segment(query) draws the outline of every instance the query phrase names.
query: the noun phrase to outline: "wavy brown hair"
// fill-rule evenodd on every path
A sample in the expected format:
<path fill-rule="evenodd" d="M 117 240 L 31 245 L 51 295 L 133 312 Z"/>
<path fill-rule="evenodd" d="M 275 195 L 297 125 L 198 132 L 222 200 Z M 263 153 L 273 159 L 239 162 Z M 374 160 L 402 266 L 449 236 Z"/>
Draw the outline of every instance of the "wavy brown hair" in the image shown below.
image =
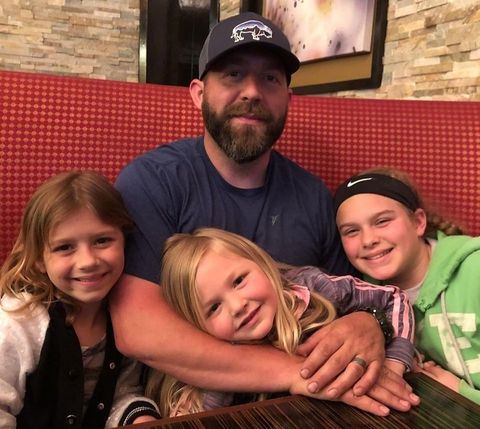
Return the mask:
<path fill-rule="evenodd" d="M 43 259 L 44 251 L 49 244 L 50 234 L 57 225 L 72 214 L 81 209 L 87 208 L 106 224 L 115 226 L 121 229 L 124 235 L 130 231 L 133 225 L 119 193 L 105 177 L 97 173 L 89 171 L 70 171 L 52 177 L 42 184 L 34 193 L 26 205 L 21 222 L 19 234 L 13 247 L 6 259 L 0 271 L 0 296 L 7 295 L 23 300 L 25 304 L 19 307 L 18 311 L 22 310 L 30 304 L 40 303 L 48 307 L 53 302 L 58 300 L 64 303 L 67 311 L 68 320 L 71 324 L 77 308 L 71 298 L 56 288 L 47 275 L 40 270 L 39 264 Z M 28 303 L 25 298 L 25 292 L 29 296 Z"/>

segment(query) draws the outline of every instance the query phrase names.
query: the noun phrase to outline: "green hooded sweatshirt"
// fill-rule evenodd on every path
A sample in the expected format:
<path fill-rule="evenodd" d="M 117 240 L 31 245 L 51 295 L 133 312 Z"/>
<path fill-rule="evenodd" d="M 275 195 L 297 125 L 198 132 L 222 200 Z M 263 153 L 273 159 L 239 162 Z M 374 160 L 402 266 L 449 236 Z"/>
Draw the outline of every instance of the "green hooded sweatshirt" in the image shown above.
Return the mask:
<path fill-rule="evenodd" d="M 456 236 L 448 236 L 438 233 L 438 242 L 433 252 L 428 272 L 414 306 L 417 329 L 416 345 L 425 355 L 461 378 L 460 393 L 480 405 L 480 237 Z M 462 366 L 462 359 L 468 371 L 475 388 L 470 387 L 466 380 L 465 372 Z M 444 294 L 445 307 L 442 312 L 442 294 Z"/>

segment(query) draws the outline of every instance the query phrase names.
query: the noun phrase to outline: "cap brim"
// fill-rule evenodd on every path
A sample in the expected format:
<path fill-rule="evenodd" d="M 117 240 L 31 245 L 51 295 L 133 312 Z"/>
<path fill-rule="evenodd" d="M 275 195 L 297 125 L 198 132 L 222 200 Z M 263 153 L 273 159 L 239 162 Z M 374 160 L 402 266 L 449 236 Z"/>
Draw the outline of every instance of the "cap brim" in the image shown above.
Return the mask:
<path fill-rule="evenodd" d="M 273 51 L 278 54 L 281 60 L 285 67 L 286 72 L 290 76 L 298 70 L 300 66 L 300 63 L 297 57 L 292 53 L 280 47 L 267 42 L 257 41 L 252 41 L 233 46 L 227 50 L 223 52 L 219 55 L 213 58 L 205 65 L 205 69 L 200 77 L 203 78 L 207 72 L 211 69 L 214 64 L 227 55 L 234 51 L 244 47 L 251 46 L 261 46 Z"/>

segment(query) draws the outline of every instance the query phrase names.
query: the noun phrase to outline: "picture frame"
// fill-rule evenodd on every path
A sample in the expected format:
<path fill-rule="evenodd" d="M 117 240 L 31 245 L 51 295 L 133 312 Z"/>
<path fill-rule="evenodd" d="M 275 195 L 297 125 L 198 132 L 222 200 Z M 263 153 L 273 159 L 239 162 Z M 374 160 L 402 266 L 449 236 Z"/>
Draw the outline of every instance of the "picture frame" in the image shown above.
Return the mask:
<path fill-rule="evenodd" d="M 383 60 L 387 23 L 388 0 L 375 0 L 374 8 L 373 25 L 371 32 L 372 37 L 370 52 L 357 52 L 347 55 L 333 56 L 312 61 L 302 62 L 300 68 L 292 77 L 291 86 L 293 93 L 298 95 L 317 94 L 349 90 L 377 88 L 381 86 L 383 71 Z M 253 11 L 264 16 L 264 2 L 269 1 L 275 3 L 276 0 L 243 0 L 241 11 Z M 282 29 L 282 22 L 276 22 L 275 15 L 271 20 Z M 340 2 L 343 0 L 331 0 Z"/>

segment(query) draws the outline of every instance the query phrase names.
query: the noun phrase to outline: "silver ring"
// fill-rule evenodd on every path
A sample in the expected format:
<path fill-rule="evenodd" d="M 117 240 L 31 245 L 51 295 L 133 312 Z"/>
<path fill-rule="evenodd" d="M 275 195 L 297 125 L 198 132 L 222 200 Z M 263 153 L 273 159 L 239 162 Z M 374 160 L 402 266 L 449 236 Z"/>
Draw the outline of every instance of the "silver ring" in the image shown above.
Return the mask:
<path fill-rule="evenodd" d="M 354 363 L 358 364 L 360 366 L 365 370 L 367 369 L 367 362 L 362 358 L 357 356 L 353 358 L 351 362 Z"/>

